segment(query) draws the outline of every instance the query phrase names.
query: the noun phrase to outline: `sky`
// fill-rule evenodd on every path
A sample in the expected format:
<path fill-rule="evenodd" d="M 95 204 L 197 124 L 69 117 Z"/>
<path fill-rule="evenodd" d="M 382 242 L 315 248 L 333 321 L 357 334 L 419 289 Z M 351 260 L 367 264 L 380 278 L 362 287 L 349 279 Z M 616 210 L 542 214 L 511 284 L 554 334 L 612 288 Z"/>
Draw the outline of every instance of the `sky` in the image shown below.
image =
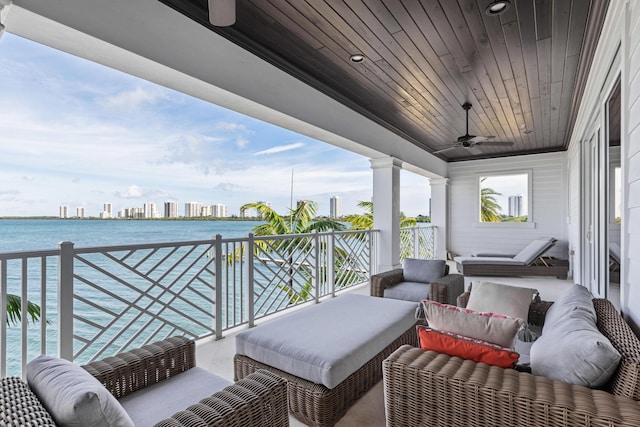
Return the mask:
<path fill-rule="evenodd" d="M 278 213 L 285 214 L 290 206 L 292 173 L 293 177 L 293 200 L 306 199 L 318 202 L 318 215 L 329 215 L 329 198 L 336 195 L 343 199 L 343 214 L 363 213 L 356 203 L 372 198 L 372 172 L 368 158 L 218 106 L 5 32 L 0 42 L 0 216 L 58 216 L 59 205 L 67 205 L 72 216 L 78 207 L 84 207 L 87 216 L 98 216 L 106 202 L 112 203 L 114 211 L 156 203 L 160 211 L 166 200 L 178 201 L 182 216 L 185 202 L 228 205 L 229 215 L 238 215 L 240 205 L 267 200 Z M 427 178 L 405 171 L 401 171 L 401 211 L 410 216 L 427 215 L 430 192 Z"/>

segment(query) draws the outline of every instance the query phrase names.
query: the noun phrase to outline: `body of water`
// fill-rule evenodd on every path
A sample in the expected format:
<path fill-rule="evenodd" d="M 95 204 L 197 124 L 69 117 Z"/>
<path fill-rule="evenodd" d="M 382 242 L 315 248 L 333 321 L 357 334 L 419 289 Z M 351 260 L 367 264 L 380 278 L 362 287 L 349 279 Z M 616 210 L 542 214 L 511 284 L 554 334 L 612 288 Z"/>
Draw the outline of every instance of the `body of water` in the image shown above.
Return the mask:
<path fill-rule="evenodd" d="M 72 241 L 76 247 L 86 247 L 149 243 L 201 240 L 212 239 L 218 234 L 225 238 L 246 237 L 260 221 L 234 221 L 152 220 L 77 220 L 7 219 L 0 221 L 0 253 L 22 251 L 55 249 L 61 241 Z"/>

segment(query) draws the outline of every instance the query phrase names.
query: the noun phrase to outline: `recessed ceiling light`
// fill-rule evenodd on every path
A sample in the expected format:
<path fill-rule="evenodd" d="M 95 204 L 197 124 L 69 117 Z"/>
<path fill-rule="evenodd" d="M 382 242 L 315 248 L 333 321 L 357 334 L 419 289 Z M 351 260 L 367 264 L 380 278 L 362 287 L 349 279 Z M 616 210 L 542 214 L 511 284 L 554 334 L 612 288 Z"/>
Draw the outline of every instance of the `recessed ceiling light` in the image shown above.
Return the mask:
<path fill-rule="evenodd" d="M 349 59 L 353 62 L 355 63 L 359 63 L 364 61 L 365 57 L 363 54 L 352 54 Z"/>
<path fill-rule="evenodd" d="M 507 0 L 502 0 L 498 1 L 495 1 L 491 3 L 486 7 L 485 11 L 487 15 L 496 15 L 500 14 L 504 12 L 509 8 L 510 4 L 511 3 Z"/>

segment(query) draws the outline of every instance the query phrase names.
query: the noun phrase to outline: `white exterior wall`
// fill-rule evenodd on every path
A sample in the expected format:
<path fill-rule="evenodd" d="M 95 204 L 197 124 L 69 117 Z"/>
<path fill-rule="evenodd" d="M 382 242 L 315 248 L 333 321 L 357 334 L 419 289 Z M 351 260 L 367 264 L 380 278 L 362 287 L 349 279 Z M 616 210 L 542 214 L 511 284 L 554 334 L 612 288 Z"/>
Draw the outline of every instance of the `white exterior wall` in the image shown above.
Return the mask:
<path fill-rule="evenodd" d="M 450 250 L 458 254 L 467 255 L 476 252 L 517 253 L 535 238 L 545 236 L 555 237 L 559 241 L 549 254 L 567 259 L 566 194 L 566 152 L 553 153 L 449 163 L 450 231 Z M 512 171 L 517 172 L 531 169 L 532 176 L 532 213 L 533 223 L 478 223 L 478 175 L 497 174 Z"/>

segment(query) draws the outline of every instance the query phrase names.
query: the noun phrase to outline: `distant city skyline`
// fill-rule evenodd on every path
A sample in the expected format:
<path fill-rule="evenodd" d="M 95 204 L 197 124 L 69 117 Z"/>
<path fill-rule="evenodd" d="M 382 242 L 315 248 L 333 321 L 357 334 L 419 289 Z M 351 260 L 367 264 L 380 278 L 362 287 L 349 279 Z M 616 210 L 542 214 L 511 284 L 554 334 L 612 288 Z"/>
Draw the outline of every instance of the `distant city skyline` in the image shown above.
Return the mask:
<path fill-rule="evenodd" d="M 81 207 L 87 216 L 98 216 L 106 200 L 112 204 L 111 215 L 125 208 L 140 207 L 153 202 L 162 214 L 166 200 L 195 201 L 212 200 L 227 205 L 229 213 L 235 213 L 248 200 L 270 200 L 277 212 L 286 213 L 292 198 L 318 201 L 318 215 L 330 215 L 330 197 L 339 195 L 345 212 L 362 213 L 357 202 L 371 199 L 373 182 L 370 161 L 365 157 L 287 130 L 39 44 L 6 32 L 0 39 L 0 106 L 4 112 L 0 125 L 0 181 L 0 216 L 55 216 L 59 205 L 70 206 L 70 216 Z M 410 217 L 428 213 L 429 186 L 427 178 L 401 170 L 400 209 Z"/>

